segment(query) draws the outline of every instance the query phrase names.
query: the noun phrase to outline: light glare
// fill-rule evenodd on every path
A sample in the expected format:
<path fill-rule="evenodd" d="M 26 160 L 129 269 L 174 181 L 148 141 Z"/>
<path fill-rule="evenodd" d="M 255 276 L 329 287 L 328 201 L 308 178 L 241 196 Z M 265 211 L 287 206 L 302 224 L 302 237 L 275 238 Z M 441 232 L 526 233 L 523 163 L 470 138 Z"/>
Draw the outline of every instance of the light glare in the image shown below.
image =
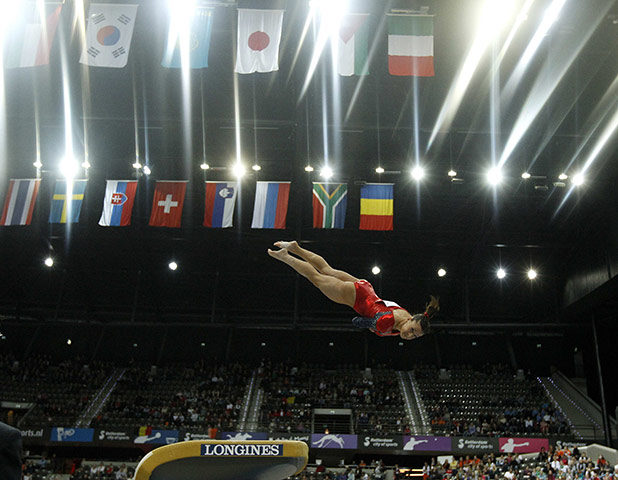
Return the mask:
<path fill-rule="evenodd" d="M 314 170 L 314 169 L 311 165 L 307 165 L 304 170 L 307 172 L 313 172 Z"/>
<path fill-rule="evenodd" d="M 505 270 L 501 268 L 499 268 L 496 274 L 499 279 L 501 279 L 505 278 L 506 274 Z"/>
<path fill-rule="evenodd" d="M 564 180 L 568 179 L 568 175 L 564 173 L 561 173 L 558 177 L 559 180 Z"/>
<path fill-rule="evenodd" d="M 413 179 L 419 181 L 424 177 L 425 173 L 424 169 L 420 166 L 415 166 L 412 170 L 411 174 L 412 174 Z"/>
<path fill-rule="evenodd" d="M 526 172 L 523 172 L 521 176 L 524 179 L 529 179 L 531 177 L 530 173 Z"/>
<path fill-rule="evenodd" d="M 48 267 L 52 267 L 54 263 L 53 259 L 50 257 L 49 257 L 45 259 L 44 264 Z"/>
<path fill-rule="evenodd" d="M 499 167 L 495 167 L 491 169 L 490 169 L 487 174 L 487 179 L 491 186 L 492 185 L 497 185 L 502 182 L 503 177 L 501 169 Z"/>
<path fill-rule="evenodd" d="M 203 170 L 207 170 L 211 167 L 206 163 L 202 163 L 200 166 L 201 169 Z"/>
<path fill-rule="evenodd" d="M 328 166 L 324 166 L 321 170 L 320 174 L 323 178 L 328 179 L 332 177 L 333 176 L 333 172 L 331 168 Z"/>
<path fill-rule="evenodd" d="M 140 162 L 138 161 L 137 161 L 132 164 L 132 167 L 136 169 L 140 169 L 142 166 Z"/>
<path fill-rule="evenodd" d="M 173 271 L 177 270 L 178 266 L 176 262 L 173 261 L 168 264 L 169 269 Z"/>
<path fill-rule="evenodd" d="M 68 157 L 64 157 L 60 163 L 60 171 L 65 178 L 70 180 L 74 178 L 76 174 L 78 169 L 78 165 L 74 158 Z"/>
<path fill-rule="evenodd" d="M 375 172 L 379 174 L 384 173 L 384 168 L 380 167 L 377 167 L 375 170 Z"/>
<path fill-rule="evenodd" d="M 234 174 L 237 178 L 241 178 L 246 172 L 246 170 L 244 166 L 240 163 L 236 163 L 232 168 L 232 170 Z"/>
<path fill-rule="evenodd" d="M 531 280 L 535 279 L 537 277 L 537 273 L 534 269 L 530 269 L 527 273 L 528 278 Z"/>
<path fill-rule="evenodd" d="M 440 268 L 437 273 L 439 277 L 444 277 L 446 274 L 447 273 L 445 269 L 444 268 Z"/>
<path fill-rule="evenodd" d="M 374 275 L 378 275 L 381 271 L 381 269 L 377 266 L 373 266 L 372 268 L 372 272 Z"/>
<path fill-rule="evenodd" d="M 151 169 L 146 164 L 143 168 L 143 170 L 144 174 L 149 175 L 152 173 Z"/>
<path fill-rule="evenodd" d="M 457 172 L 452 169 L 448 171 L 447 175 L 450 177 L 455 177 L 457 174 Z"/>
<path fill-rule="evenodd" d="M 261 170 L 261 166 L 260 166 L 256 164 L 252 166 L 252 170 L 256 171 L 260 171 Z"/>
<path fill-rule="evenodd" d="M 584 177 L 583 173 L 578 173 L 572 177 L 572 181 L 573 185 L 578 186 L 582 185 L 584 182 Z"/>

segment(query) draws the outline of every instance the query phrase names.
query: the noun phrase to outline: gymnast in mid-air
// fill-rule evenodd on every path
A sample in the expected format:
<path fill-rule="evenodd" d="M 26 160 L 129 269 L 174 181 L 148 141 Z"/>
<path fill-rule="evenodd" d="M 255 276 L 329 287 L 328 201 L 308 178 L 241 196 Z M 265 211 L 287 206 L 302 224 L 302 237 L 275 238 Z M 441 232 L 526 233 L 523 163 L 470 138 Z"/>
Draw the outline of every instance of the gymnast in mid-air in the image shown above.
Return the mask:
<path fill-rule="evenodd" d="M 299 246 L 296 241 L 279 241 L 274 243 L 278 250 L 268 249 L 268 254 L 274 258 L 288 265 L 301 275 L 305 277 L 327 297 L 334 302 L 346 305 L 354 309 L 359 315 L 352 320 L 353 325 L 359 328 L 367 328 L 380 336 L 398 336 L 406 340 L 412 340 L 420 337 L 429 332 L 429 321 L 439 310 L 439 302 L 437 297 L 432 296 L 423 313 L 412 314 L 405 309 L 393 302 L 382 300 L 376 294 L 371 284 L 366 280 L 359 279 L 345 272 L 333 268 L 320 256 Z"/>

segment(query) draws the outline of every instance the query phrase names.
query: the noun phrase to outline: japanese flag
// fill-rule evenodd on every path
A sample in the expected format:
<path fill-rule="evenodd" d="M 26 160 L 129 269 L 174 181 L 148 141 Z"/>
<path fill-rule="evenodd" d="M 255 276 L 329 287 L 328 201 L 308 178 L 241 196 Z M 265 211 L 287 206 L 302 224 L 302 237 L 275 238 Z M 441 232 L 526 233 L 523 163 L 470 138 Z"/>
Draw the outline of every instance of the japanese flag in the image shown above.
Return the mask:
<path fill-rule="evenodd" d="M 283 10 L 268 10 L 238 9 L 238 46 L 235 72 L 245 74 L 256 72 L 270 72 L 278 70 L 278 57 L 282 26 Z"/>

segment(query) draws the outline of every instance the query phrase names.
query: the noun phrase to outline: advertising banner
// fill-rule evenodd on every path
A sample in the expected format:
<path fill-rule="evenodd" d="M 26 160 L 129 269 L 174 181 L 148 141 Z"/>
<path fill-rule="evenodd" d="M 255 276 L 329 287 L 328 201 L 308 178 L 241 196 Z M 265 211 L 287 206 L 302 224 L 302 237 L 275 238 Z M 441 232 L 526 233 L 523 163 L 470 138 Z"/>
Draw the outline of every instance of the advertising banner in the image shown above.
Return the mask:
<path fill-rule="evenodd" d="M 193 432 L 185 431 L 181 430 L 180 433 L 179 437 L 179 441 L 203 440 L 210 440 L 212 439 L 209 434 L 210 433 L 197 432 Z"/>
<path fill-rule="evenodd" d="M 247 440 L 265 440 L 268 438 L 268 434 L 263 432 L 222 432 L 220 438 L 222 440 L 244 441 Z"/>
<path fill-rule="evenodd" d="M 178 442 L 179 435 L 179 431 L 175 430 L 153 430 L 148 434 L 142 435 L 134 437 L 133 444 L 172 444 Z"/>
<path fill-rule="evenodd" d="M 454 437 L 452 440 L 452 444 L 453 452 L 470 453 L 477 454 L 475 453 L 495 452 L 499 452 L 499 443 L 497 438 L 483 437 Z"/>
<path fill-rule="evenodd" d="M 549 443 L 554 446 L 556 450 L 568 449 L 572 451 L 575 448 L 580 448 L 588 445 L 591 442 L 586 442 L 581 440 L 575 439 L 563 439 L 565 438 L 560 439 L 552 438 Z"/>
<path fill-rule="evenodd" d="M 419 436 L 404 436 L 404 443 L 403 450 L 410 451 L 422 451 L 451 452 L 451 437 Z"/>
<path fill-rule="evenodd" d="M 358 440 L 356 435 L 342 434 L 311 434 L 311 443 L 310 447 L 315 448 L 349 449 L 356 449 Z"/>
<path fill-rule="evenodd" d="M 268 433 L 268 440 L 275 441 L 281 440 L 285 440 L 302 441 L 310 445 L 311 441 L 311 433 L 304 433 L 306 434 L 300 433 L 295 434 L 293 433 Z"/>
<path fill-rule="evenodd" d="M 92 442 L 94 433 L 94 429 L 90 428 L 77 428 L 57 427 L 53 427 L 51 431 L 50 441 L 55 442 Z"/>
<path fill-rule="evenodd" d="M 543 447 L 546 451 L 549 447 L 548 439 L 536 438 L 499 438 L 499 450 L 503 453 L 526 453 L 539 452 Z"/>
<path fill-rule="evenodd" d="M 367 435 L 358 435 L 359 443 L 359 449 L 394 449 L 401 450 L 403 447 L 403 436 L 399 435 L 386 436 L 384 435 L 377 436 Z"/>
<path fill-rule="evenodd" d="M 31 428 L 33 429 L 21 430 L 22 440 L 26 443 L 42 443 L 48 441 L 50 438 L 50 428 Z"/>
<path fill-rule="evenodd" d="M 106 430 L 100 429 L 96 430 L 95 437 L 95 441 L 98 443 L 132 443 L 134 438 L 133 431 L 119 428 L 113 428 L 113 426 L 111 430 Z"/>

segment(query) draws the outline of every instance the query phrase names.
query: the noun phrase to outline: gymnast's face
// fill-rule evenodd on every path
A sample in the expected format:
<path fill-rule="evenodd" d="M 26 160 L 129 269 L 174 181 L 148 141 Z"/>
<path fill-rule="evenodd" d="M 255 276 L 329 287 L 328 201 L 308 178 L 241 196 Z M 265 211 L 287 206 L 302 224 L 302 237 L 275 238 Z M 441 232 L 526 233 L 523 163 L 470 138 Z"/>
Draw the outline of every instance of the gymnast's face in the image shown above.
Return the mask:
<path fill-rule="evenodd" d="M 412 340 L 420 337 L 424 334 L 421 327 L 420 323 L 417 321 L 411 319 L 406 321 L 400 330 L 400 338 L 407 340 Z"/>

